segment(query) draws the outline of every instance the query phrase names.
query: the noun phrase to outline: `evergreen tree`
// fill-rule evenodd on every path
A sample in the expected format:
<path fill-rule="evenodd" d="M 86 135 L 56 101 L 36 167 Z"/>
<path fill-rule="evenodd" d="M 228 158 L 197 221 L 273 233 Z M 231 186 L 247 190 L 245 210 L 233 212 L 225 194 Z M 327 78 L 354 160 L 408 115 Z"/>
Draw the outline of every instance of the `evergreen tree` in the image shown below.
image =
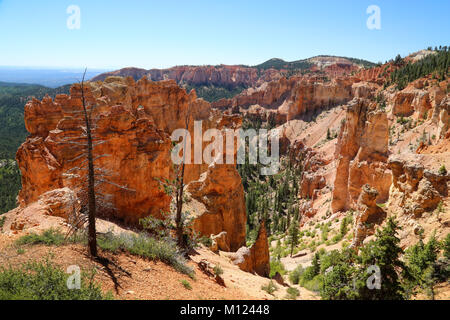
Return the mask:
<path fill-rule="evenodd" d="M 431 237 L 428 243 L 424 244 L 422 235 L 421 233 L 419 243 L 409 248 L 406 253 L 407 266 L 410 277 L 409 281 L 407 281 L 406 286 L 410 294 L 414 291 L 414 287 L 418 286 L 426 291 L 430 296 L 434 296 L 433 287 L 435 283 L 434 271 L 439 249 L 439 243 L 436 239 L 434 233 Z"/>
<path fill-rule="evenodd" d="M 447 257 L 445 258 L 450 259 L 450 232 L 446 237 L 443 244 L 444 250 L 444 257 Z"/>
<path fill-rule="evenodd" d="M 399 300 L 404 298 L 404 290 L 401 284 L 400 276 L 397 270 L 404 272 L 405 268 L 404 263 L 399 259 L 404 252 L 399 245 L 400 241 L 396 231 L 400 229 L 395 219 L 391 217 L 388 220 L 385 227 L 376 233 L 376 240 L 373 240 L 361 249 L 361 263 L 363 270 L 367 270 L 370 266 L 375 265 L 380 268 L 381 276 L 381 289 L 375 289 L 371 290 L 364 286 L 360 289 L 360 298 L 370 300 Z"/>
<path fill-rule="evenodd" d="M 294 221 L 291 225 L 289 229 L 289 234 L 288 236 L 289 242 L 291 245 L 291 250 L 290 255 L 292 258 L 294 248 L 298 245 L 299 239 L 299 229 L 298 222 L 296 221 Z"/>
<path fill-rule="evenodd" d="M 320 264 L 321 274 L 323 276 L 320 291 L 321 299 L 328 300 L 351 300 L 359 298 L 358 290 L 356 288 L 356 280 L 359 276 L 360 272 L 360 268 L 353 263 L 356 255 L 355 251 L 349 249 L 345 249 L 341 252 L 334 250 L 326 255 L 322 255 Z"/>

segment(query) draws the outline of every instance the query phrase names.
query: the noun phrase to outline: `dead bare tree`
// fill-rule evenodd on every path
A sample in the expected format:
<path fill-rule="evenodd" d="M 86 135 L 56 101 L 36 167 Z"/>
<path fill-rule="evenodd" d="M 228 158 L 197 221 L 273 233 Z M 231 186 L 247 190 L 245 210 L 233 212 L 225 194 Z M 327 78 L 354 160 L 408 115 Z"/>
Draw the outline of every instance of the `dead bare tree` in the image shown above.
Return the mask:
<path fill-rule="evenodd" d="M 69 221 L 71 227 L 67 235 L 68 236 L 87 225 L 88 233 L 88 244 L 89 254 L 93 257 L 98 257 L 97 246 L 97 242 L 96 219 L 99 205 L 104 209 L 115 210 L 111 200 L 112 196 L 101 192 L 105 183 L 134 193 L 132 189 L 109 181 L 107 177 L 112 176 L 111 172 L 94 164 L 99 159 L 110 155 L 105 154 L 99 155 L 95 155 L 95 147 L 104 144 L 108 140 L 102 140 L 95 136 L 96 124 L 97 118 L 92 117 L 96 105 L 88 102 L 86 96 L 85 81 L 86 69 L 80 84 L 81 89 L 82 111 L 77 110 L 67 111 L 74 116 L 73 121 L 80 121 L 79 126 L 81 131 L 80 135 L 65 137 L 59 142 L 68 145 L 82 152 L 67 161 L 71 162 L 80 161 L 80 164 L 69 169 L 64 175 L 69 179 L 75 178 L 79 180 L 79 184 L 75 185 L 80 190 L 79 195 L 81 202 L 84 206 L 87 204 L 87 215 L 82 213 L 74 212 Z"/>
<path fill-rule="evenodd" d="M 183 160 L 178 169 L 178 172 L 176 172 L 176 214 L 175 218 L 177 241 L 178 239 L 178 245 L 183 248 L 187 245 L 186 241 L 184 237 L 184 226 L 183 209 L 184 183 L 185 166 L 186 158 L 186 141 L 187 139 L 186 134 L 183 141 L 184 145 L 183 152 Z M 185 119 L 185 129 L 188 133 L 189 123 L 190 109 L 189 107 Z"/>
<path fill-rule="evenodd" d="M 91 126 L 92 122 L 92 107 L 88 115 L 84 92 L 84 82 L 85 78 L 86 70 L 85 70 L 81 84 L 82 101 L 83 111 L 86 129 L 87 143 L 88 176 L 88 243 L 89 251 L 91 256 L 96 257 L 97 255 L 97 249 L 96 226 L 95 224 L 96 214 L 95 181 L 94 165 L 93 156 L 93 147 Z"/>

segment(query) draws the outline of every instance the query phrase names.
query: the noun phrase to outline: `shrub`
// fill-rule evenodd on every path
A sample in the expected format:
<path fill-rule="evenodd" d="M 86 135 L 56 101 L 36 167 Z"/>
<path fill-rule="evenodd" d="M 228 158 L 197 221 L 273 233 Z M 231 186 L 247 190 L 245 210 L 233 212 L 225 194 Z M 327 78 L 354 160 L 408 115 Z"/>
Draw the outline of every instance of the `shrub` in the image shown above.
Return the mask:
<path fill-rule="evenodd" d="M 321 237 L 323 242 L 326 242 L 328 239 L 329 228 L 327 224 L 325 224 L 322 228 L 322 232 Z"/>
<path fill-rule="evenodd" d="M 209 237 L 204 236 L 199 238 L 199 243 L 203 244 L 204 246 L 208 248 L 212 246 L 213 242 L 211 238 Z"/>
<path fill-rule="evenodd" d="M 183 279 L 182 281 L 181 279 L 181 284 L 188 290 L 192 290 L 192 286 L 191 285 L 188 281 Z"/>
<path fill-rule="evenodd" d="M 292 271 L 289 275 L 289 280 L 291 283 L 296 285 L 299 284 L 300 278 L 302 275 L 304 271 L 302 265 L 300 265 Z"/>
<path fill-rule="evenodd" d="M 296 300 L 300 293 L 298 289 L 293 287 L 289 287 L 287 290 L 287 295 L 286 297 L 287 299 Z"/>
<path fill-rule="evenodd" d="M 273 295 L 274 292 L 278 290 L 278 288 L 274 283 L 272 280 L 266 285 L 264 285 L 260 288 L 263 290 L 272 295 Z"/>
<path fill-rule="evenodd" d="M 30 234 L 23 236 L 16 241 L 16 245 L 32 245 L 43 244 L 49 246 L 53 245 L 58 246 L 62 245 L 66 242 L 65 235 L 61 233 L 61 231 L 52 228 L 44 231 L 41 235 L 35 234 Z"/>
<path fill-rule="evenodd" d="M 10 269 L 0 268 L 0 300 L 101 300 L 112 299 L 112 295 L 110 292 L 104 295 L 100 287 L 93 280 L 94 273 L 89 276 L 82 273 L 81 290 L 71 290 L 67 288 L 67 280 L 70 275 L 65 273 L 64 271 L 56 267 L 48 259 L 43 262 L 29 262 L 16 269 L 8 268 Z"/>
<path fill-rule="evenodd" d="M 131 254 L 154 260 L 159 260 L 172 266 L 178 271 L 193 277 L 193 270 L 185 264 L 185 260 L 177 248 L 176 243 L 168 239 L 156 239 L 143 234 L 136 235 L 123 233 L 117 236 L 110 232 L 98 237 L 98 245 L 101 249 L 114 252 L 121 250 L 127 251 Z"/>
<path fill-rule="evenodd" d="M 299 284 L 302 286 L 304 286 L 306 282 L 307 282 L 313 279 L 317 274 L 315 271 L 315 268 L 312 266 L 308 266 L 301 275 L 299 280 Z"/>
<path fill-rule="evenodd" d="M 348 231 L 348 225 L 352 223 L 353 217 L 351 212 L 349 212 L 346 217 L 342 219 L 340 226 L 340 231 L 341 239 L 346 235 Z M 338 240 L 339 242 L 340 240 L 340 239 Z"/>
<path fill-rule="evenodd" d="M 322 275 L 317 275 L 310 280 L 306 281 L 307 280 L 301 281 L 301 286 L 309 290 L 317 293 L 320 292 L 322 286 L 323 280 L 323 279 Z"/>
<path fill-rule="evenodd" d="M 3 228 L 6 218 L 7 217 L 2 216 L 4 217 L 0 217 L 0 230 Z"/>
<path fill-rule="evenodd" d="M 342 300 L 353 299 L 357 297 L 357 292 L 353 288 L 354 268 L 347 264 L 341 263 L 336 265 L 335 265 L 327 272 L 323 276 L 319 284 L 320 292 L 322 299 L 329 300 Z"/>
<path fill-rule="evenodd" d="M 342 240 L 343 237 L 342 234 L 338 233 L 340 234 L 336 234 L 331 240 L 332 244 L 335 244 Z"/>
<path fill-rule="evenodd" d="M 162 219 L 158 219 L 158 218 L 152 216 L 148 216 L 139 220 L 139 224 L 146 230 L 152 234 L 159 238 L 163 238 L 168 236 L 171 228 L 172 228 L 172 225 L 169 213 L 162 213 Z"/>
<path fill-rule="evenodd" d="M 445 166 L 446 165 L 443 165 L 439 168 L 438 173 L 440 175 L 447 175 L 447 170 Z"/>
<path fill-rule="evenodd" d="M 223 270 L 220 265 L 216 265 L 215 267 L 214 265 L 213 271 L 215 275 L 220 276 L 224 273 Z"/>
<path fill-rule="evenodd" d="M 444 211 L 443 201 L 440 201 L 438 204 L 436 209 L 437 213 L 443 213 Z"/>
<path fill-rule="evenodd" d="M 443 244 L 444 250 L 444 256 L 448 259 L 450 259 L 450 232 L 446 237 Z"/>
<path fill-rule="evenodd" d="M 277 272 L 281 275 L 284 275 L 286 272 L 285 268 L 281 261 L 277 259 L 272 259 L 270 262 L 270 273 L 269 277 L 272 278 Z"/>
<path fill-rule="evenodd" d="M 353 281 L 357 273 L 357 269 L 353 267 L 351 262 L 355 256 L 355 252 L 352 250 L 345 249 L 341 251 L 335 250 L 321 256 L 320 274 L 322 275 L 320 286 L 320 294 L 323 299 L 331 300 L 342 299 L 352 299 L 356 297 L 356 292 L 353 288 Z"/>

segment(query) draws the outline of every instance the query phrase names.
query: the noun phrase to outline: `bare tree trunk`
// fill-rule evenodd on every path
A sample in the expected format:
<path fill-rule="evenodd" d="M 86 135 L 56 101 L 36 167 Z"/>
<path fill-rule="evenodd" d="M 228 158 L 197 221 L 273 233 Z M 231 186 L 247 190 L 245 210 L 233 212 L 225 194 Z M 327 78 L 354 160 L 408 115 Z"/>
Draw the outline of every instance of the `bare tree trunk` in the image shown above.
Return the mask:
<path fill-rule="evenodd" d="M 94 169 L 93 156 L 93 148 L 91 128 L 90 117 L 87 110 L 85 101 L 84 88 L 84 83 L 85 73 L 81 84 L 82 100 L 87 136 L 87 140 L 88 172 L 88 242 L 89 252 L 92 257 L 97 257 L 97 250 L 96 227 L 95 223 L 96 215 L 95 183 Z"/>
<path fill-rule="evenodd" d="M 184 183 L 185 163 L 186 157 L 185 159 L 186 149 L 186 141 L 187 137 L 185 135 L 184 139 L 183 160 L 181 165 L 181 169 L 179 173 L 177 178 L 176 207 L 176 216 L 175 220 L 176 224 L 176 233 L 179 247 L 186 247 L 184 236 L 182 211 L 183 207 Z M 185 129 L 188 130 L 189 124 L 189 119 L 190 109 L 188 109 L 185 120 Z"/>
<path fill-rule="evenodd" d="M 183 203 L 182 204 L 183 196 L 183 191 L 184 185 L 183 181 L 184 169 L 184 164 L 182 164 L 181 175 L 182 176 L 177 179 L 178 183 L 176 199 L 176 216 L 175 220 L 176 224 L 176 233 L 178 241 L 178 243 L 180 247 L 184 247 L 185 243 L 184 244 L 183 229 L 182 213 Z"/>

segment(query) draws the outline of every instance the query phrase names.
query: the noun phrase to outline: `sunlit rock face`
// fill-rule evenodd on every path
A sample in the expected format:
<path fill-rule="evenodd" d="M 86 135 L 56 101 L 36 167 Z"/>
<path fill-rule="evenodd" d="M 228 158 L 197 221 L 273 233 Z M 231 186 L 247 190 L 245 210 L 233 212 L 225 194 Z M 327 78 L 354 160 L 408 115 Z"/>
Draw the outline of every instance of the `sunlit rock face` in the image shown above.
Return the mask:
<path fill-rule="evenodd" d="M 294 76 L 288 79 L 284 78 L 264 83 L 260 86 L 256 88 L 250 88 L 231 99 L 223 99 L 213 103 L 213 107 L 221 109 L 232 109 L 240 108 L 243 113 L 254 117 L 259 114 L 261 120 L 265 121 L 269 111 L 273 113 L 277 124 L 301 117 L 308 117 L 312 115 L 320 109 L 326 108 L 348 102 L 352 97 L 352 87 L 353 79 L 334 79 L 328 83 L 314 78 Z M 263 108 L 263 111 L 254 112 L 259 108 Z"/>
<path fill-rule="evenodd" d="M 348 104 L 345 121 L 342 126 L 339 135 L 335 154 L 336 162 L 336 174 L 333 191 L 333 199 L 331 205 L 333 212 L 346 210 L 351 208 L 356 209 L 358 198 L 364 185 L 368 184 L 378 191 L 378 201 L 384 202 L 388 199 L 390 186 L 392 181 L 392 175 L 387 165 L 389 130 L 388 121 L 386 113 L 380 110 L 375 110 L 373 103 L 367 100 L 355 98 Z"/>

